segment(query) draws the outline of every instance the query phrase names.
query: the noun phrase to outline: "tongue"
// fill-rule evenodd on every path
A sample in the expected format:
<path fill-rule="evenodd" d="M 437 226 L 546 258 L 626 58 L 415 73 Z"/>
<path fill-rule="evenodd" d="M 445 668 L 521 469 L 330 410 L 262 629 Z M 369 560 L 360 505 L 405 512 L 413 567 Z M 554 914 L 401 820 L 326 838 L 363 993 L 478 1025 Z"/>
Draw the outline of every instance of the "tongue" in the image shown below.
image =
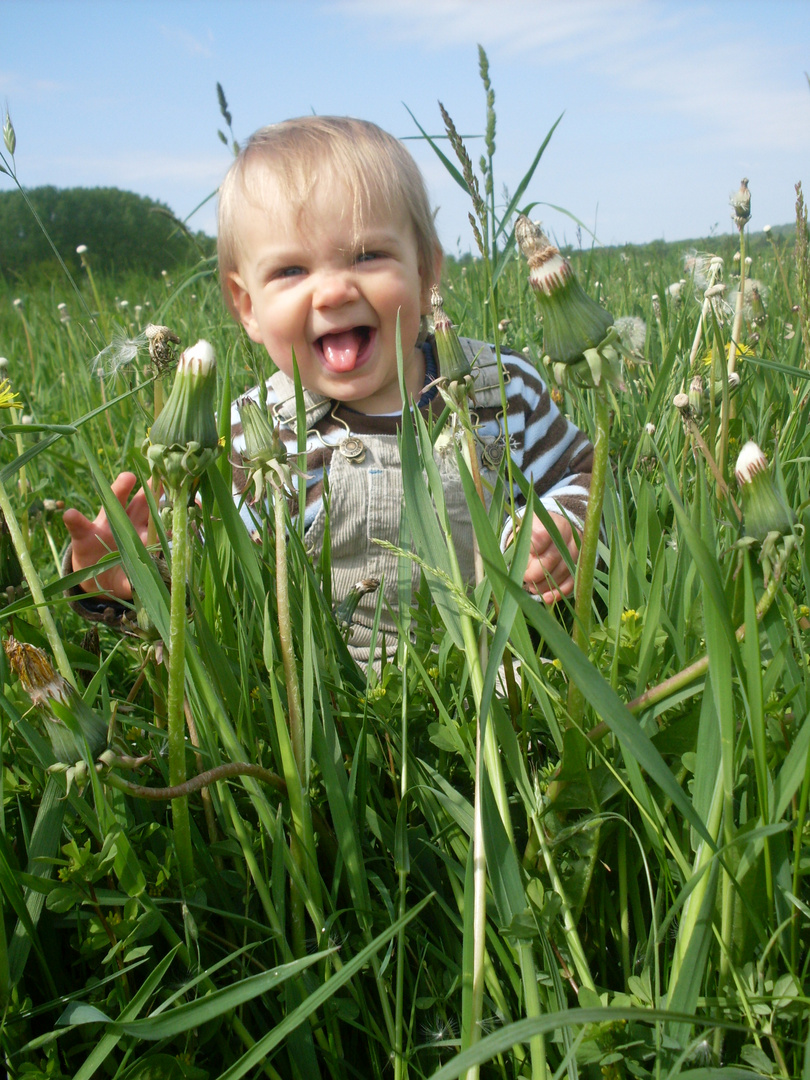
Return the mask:
<path fill-rule="evenodd" d="M 330 370 L 339 373 L 352 371 L 356 365 L 359 352 L 366 337 L 357 328 L 345 332 L 323 335 L 321 343 L 324 359 Z"/>

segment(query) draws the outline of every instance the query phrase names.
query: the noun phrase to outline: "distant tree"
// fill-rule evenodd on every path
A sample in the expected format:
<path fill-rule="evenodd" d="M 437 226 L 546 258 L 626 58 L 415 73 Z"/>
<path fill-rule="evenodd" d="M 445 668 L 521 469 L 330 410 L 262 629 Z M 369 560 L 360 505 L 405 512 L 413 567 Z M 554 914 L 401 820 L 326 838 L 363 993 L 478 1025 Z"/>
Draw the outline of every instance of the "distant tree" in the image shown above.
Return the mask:
<path fill-rule="evenodd" d="M 75 252 L 78 245 L 86 244 L 92 255 L 94 267 L 112 273 L 141 270 L 152 273 L 193 262 L 201 254 L 210 255 L 215 242 L 203 233 L 190 234 L 166 206 L 149 198 L 115 188 L 59 188 L 48 186 L 28 190 L 27 194 L 57 248 L 69 267 L 78 271 L 79 261 Z M 0 273 L 13 280 L 35 269 L 41 270 L 56 264 L 52 250 L 19 191 L 0 192 Z"/>

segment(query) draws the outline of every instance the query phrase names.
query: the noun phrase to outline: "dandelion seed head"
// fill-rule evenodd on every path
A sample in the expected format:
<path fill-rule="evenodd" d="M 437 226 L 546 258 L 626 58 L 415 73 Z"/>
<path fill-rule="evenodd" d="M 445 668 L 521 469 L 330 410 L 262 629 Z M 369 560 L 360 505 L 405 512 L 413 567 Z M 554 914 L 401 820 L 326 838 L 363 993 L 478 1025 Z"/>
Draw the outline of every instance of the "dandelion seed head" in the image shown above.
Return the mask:
<path fill-rule="evenodd" d="M 713 1049 L 709 1040 L 707 1037 L 703 1037 L 693 1048 L 689 1056 L 690 1061 L 702 1066 L 708 1066 L 712 1064 L 714 1059 Z"/>
<path fill-rule="evenodd" d="M 494 1013 L 480 1019 L 478 1023 L 482 1032 L 486 1033 L 490 1033 L 496 1030 L 503 1025 L 504 1019 L 503 1015 L 499 1013 Z"/>
<path fill-rule="evenodd" d="M 13 306 L 18 309 L 22 308 L 23 304 L 23 299 L 18 297 L 13 300 Z"/>
<path fill-rule="evenodd" d="M 86 244 L 79 244 L 76 249 L 76 253 L 81 256 L 87 252 L 88 249 Z"/>
<path fill-rule="evenodd" d="M 633 353 L 639 356 L 643 356 L 647 327 L 644 320 L 636 316 L 624 316 L 614 320 L 614 326 L 628 349 Z"/>
<path fill-rule="evenodd" d="M 678 304 L 682 299 L 685 282 L 684 280 L 679 280 L 681 281 L 671 283 L 665 290 L 666 294 L 673 303 Z"/>
<path fill-rule="evenodd" d="M 103 349 L 92 359 L 92 373 L 99 376 L 111 375 L 115 376 L 124 368 L 133 363 L 140 349 L 148 345 L 148 339 L 146 333 L 139 334 L 134 337 L 129 337 L 126 330 L 117 325 L 113 330 L 111 343 Z"/>
<path fill-rule="evenodd" d="M 458 1038 L 458 1023 L 454 1017 L 442 1017 L 437 1013 L 430 1022 L 423 1025 L 421 1030 L 422 1040 L 425 1044 L 438 1045 L 449 1042 Z"/>

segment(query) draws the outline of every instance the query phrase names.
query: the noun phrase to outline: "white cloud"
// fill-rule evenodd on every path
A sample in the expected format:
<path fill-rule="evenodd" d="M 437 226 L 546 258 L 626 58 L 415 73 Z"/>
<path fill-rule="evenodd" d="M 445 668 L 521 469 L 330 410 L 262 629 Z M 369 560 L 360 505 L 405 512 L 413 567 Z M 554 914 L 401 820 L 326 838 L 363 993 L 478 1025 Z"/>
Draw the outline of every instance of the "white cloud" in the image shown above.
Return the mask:
<path fill-rule="evenodd" d="M 732 6 L 685 3 L 678 7 L 645 0 L 579 0 L 573 3 L 556 0 L 392 0 L 339 0 L 333 6 L 379 40 L 392 34 L 434 50 L 482 42 L 492 59 L 516 61 L 544 77 L 552 88 L 562 77 L 571 78 L 574 65 L 580 67 L 580 82 L 590 85 L 593 109 L 652 116 L 679 116 L 698 125 L 695 135 L 715 133 L 717 149 L 755 138 L 760 148 L 785 149 L 806 143 L 810 123 L 810 99 L 796 40 L 795 70 L 788 59 L 791 46 L 778 33 L 770 40 L 751 38 L 752 29 L 744 18 L 731 19 Z M 497 93 L 497 71 L 492 75 Z"/>

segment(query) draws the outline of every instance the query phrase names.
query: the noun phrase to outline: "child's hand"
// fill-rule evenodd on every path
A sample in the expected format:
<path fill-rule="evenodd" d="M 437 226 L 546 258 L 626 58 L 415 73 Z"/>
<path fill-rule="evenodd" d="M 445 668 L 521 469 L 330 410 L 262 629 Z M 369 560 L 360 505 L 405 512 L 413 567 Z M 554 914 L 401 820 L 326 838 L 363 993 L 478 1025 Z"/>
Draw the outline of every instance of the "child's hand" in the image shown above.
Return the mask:
<path fill-rule="evenodd" d="M 101 509 L 93 522 L 75 509 L 67 509 L 62 516 L 71 538 L 73 571 L 78 571 L 95 564 L 108 552 L 117 548 L 105 511 Z M 122 505 L 141 539 L 146 542 L 149 519 L 148 503 L 142 487 L 126 507 L 127 500 L 137 481 L 137 477 L 131 471 L 120 474 L 112 484 L 111 489 Z M 122 600 L 132 599 L 132 591 L 130 583 L 122 567 L 118 566 L 93 577 L 89 577 L 81 583 L 81 588 L 88 592 L 101 591 Z"/>
<path fill-rule="evenodd" d="M 539 596 L 547 604 L 552 604 L 563 597 L 572 594 L 574 587 L 574 578 L 562 554 L 539 518 L 535 515 L 532 526 L 531 552 L 524 578 L 524 585 L 527 590 Z M 574 529 L 567 518 L 554 512 L 549 514 L 556 525 L 575 565 L 578 557 L 580 536 Z"/>

